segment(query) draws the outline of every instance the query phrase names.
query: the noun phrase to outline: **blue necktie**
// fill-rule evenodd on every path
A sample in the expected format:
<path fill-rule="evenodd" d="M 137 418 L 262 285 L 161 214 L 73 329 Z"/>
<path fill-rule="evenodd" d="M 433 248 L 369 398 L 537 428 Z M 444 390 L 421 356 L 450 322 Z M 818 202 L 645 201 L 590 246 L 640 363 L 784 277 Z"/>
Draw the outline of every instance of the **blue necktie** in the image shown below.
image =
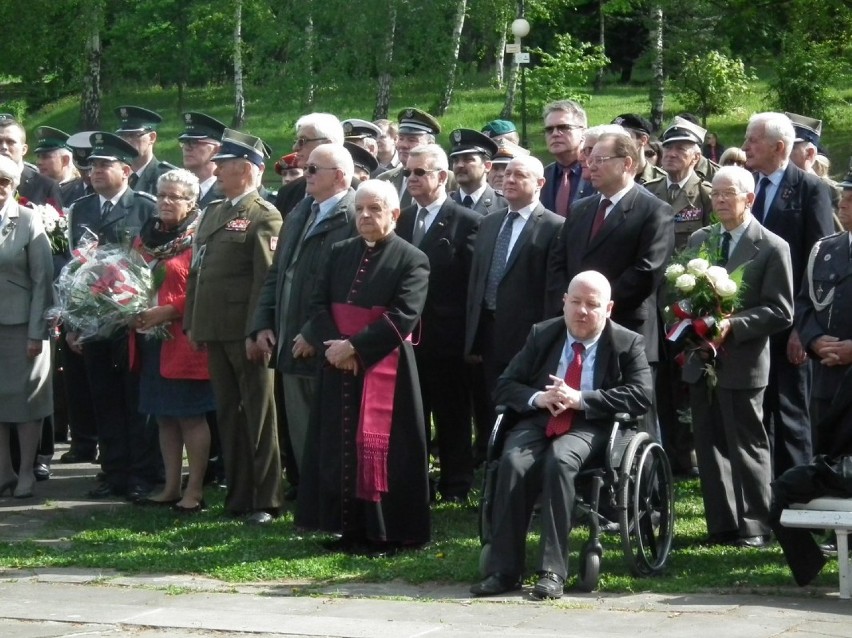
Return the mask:
<path fill-rule="evenodd" d="M 474 205 L 473 199 L 470 195 L 466 195 L 463 199 L 461 204 L 467 208 L 472 209 Z"/>
<path fill-rule="evenodd" d="M 761 224 L 764 222 L 765 214 L 765 208 L 766 192 L 771 182 L 768 177 L 763 177 L 760 181 L 752 208 L 753 215 Z"/>
<path fill-rule="evenodd" d="M 510 211 L 507 216 L 503 227 L 497 239 L 486 283 L 484 299 L 486 307 L 493 311 L 496 307 L 497 290 L 504 273 L 509 254 L 509 247 L 511 239 L 514 221 L 521 215 L 515 211 Z"/>

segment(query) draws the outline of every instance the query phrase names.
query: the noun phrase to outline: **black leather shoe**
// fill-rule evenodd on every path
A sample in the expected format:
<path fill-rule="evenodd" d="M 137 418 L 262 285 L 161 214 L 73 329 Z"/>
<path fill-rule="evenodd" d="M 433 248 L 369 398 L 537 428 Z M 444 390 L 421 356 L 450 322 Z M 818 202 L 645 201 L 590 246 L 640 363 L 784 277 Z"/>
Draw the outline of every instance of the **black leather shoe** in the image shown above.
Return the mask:
<path fill-rule="evenodd" d="M 174 502 L 171 506 L 171 509 L 177 513 L 182 514 L 194 514 L 199 513 L 207 509 L 206 503 L 203 499 L 194 506 L 190 506 L 188 507 L 179 505 L 178 502 Z"/>
<path fill-rule="evenodd" d="M 705 546 L 711 546 L 734 545 L 738 542 L 739 539 L 737 531 L 730 531 L 728 532 L 711 533 L 704 539 L 698 542 L 698 545 Z"/>
<path fill-rule="evenodd" d="M 837 547 L 836 541 L 830 541 L 819 544 L 819 548 L 823 555 L 829 557 L 836 557 L 838 552 Z"/>
<path fill-rule="evenodd" d="M 735 547 L 758 549 L 763 549 L 769 545 L 769 539 L 767 535 L 756 535 L 758 536 L 744 537 L 740 538 L 734 543 Z"/>
<path fill-rule="evenodd" d="M 152 487 L 141 484 L 136 484 L 129 487 L 126 493 L 126 499 L 129 501 L 134 502 L 148 497 L 152 491 Z"/>
<path fill-rule="evenodd" d="M 50 468 L 47 464 L 41 463 L 36 463 L 33 468 L 33 472 L 35 476 L 36 481 L 40 482 L 48 480 L 51 476 Z"/>
<path fill-rule="evenodd" d="M 87 463 L 93 463 L 95 460 L 95 456 L 94 452 L 87 454 L 71 449 L 60 456 L 59 459 L 60 463 L 66 464 Z"/>
<path fill-rule="evenodd" d="M 539 598 L 546 599 L 552 599 L 561 598 L 563 594 L 565 582 L 564 578 L 551 572 L 544 572 L 534 587 L 533 591 L 533 595 Z"/>
<path fill-rule="evenodd" d="M 105 482 L 98 485 L 86 493 L 86 497 L 94 499 L 103 499 L 112 498 L 118 496 L 124 496 L 127 491 L 113 486 Z"/>
<path fill-rule="evenodd" d="M 181 499 L 156 500 L 146 497 L 133 501 L 134 505 L 142 507 L 161 508 L 167 508 L 175 505 Z"/>
<path fill-rule="evenodd" d="M 492 596 L 501 594 L 520 589 L 520 580 L 518 577 L 505 575 L 498 573 L 494 573 L 478 583 L 471 586 L 470 593 L 476 596 Z"/>

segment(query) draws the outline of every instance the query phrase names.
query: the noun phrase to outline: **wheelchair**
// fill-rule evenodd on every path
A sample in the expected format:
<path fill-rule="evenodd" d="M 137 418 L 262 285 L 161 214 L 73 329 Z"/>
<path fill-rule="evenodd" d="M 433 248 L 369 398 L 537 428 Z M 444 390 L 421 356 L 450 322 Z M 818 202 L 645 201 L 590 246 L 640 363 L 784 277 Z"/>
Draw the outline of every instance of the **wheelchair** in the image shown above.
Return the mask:
<path fill-rule="evenodd" d="M 582 468 L 576 479 L 576 497 L 573 510 L 573 527 L 586 525 L 590 534 L 579 553 L 579 570 L 577 588 L 588 593 L 596 589 L 599 579 L 603 549 L 600 539 L 602 528 L 613 529 L 617 526 L 625 563 L 631 574 L 637 577 L 648 577 L 662 572 L 672 548 L 674 525 L 674 501 L 672 472 L 665 450 L 648 434 L 637 429 L 638 421 L 627 414 L 621 413 L 616 415 L 601 465 L 594 465 L 602 459 L 590 459 L 589 466 Z M 479 528 L 481 545 L 480 570 L 483 577 L 491 547 L 491 515 L 496 492 L 497 476 L 504 441 L 511 424 L 511 417 L 502 406 L 498 406 L 498 417 L 489 439 L 480 505 Z"/>

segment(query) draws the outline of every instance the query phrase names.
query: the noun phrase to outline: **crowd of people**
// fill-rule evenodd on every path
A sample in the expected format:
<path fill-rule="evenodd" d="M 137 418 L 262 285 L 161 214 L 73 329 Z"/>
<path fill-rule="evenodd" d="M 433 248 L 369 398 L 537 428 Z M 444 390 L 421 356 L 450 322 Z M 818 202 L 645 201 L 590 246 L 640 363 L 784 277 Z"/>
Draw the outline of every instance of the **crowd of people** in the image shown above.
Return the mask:
<path fill-rule="evenodd" d="M 815 452 L 838 454 L 833 432 L 818 425 L 852 361 L 852 333 L 842 311 L 852 219 L 852 175 L 838 185 L 815 172 L 821 147 L 821 122 L 792 113 L 759 113 L 748 121 L 742 148 L 725 148 L 688 113 L 676 117 L 657 137 L 649 120 L 631 113 L 591 126 L 581 105 L 565 99 L 546 105 L 543 118 L 548 165 L 520 146 L 515 125 L 505 119 L 451 131 L 443 147 L 439 121 L 421 108 L 403 108 L 396 121 L 341 120 L 328 113 L 308 113 L 297 120 L 292 152 L 274 162 L 282 183 L 276 194 L 261 185 L 272 152 L 264 141 L 195 111 L 183 114 L 182 169 L 155 158 L 159 114 L 137 106 L 118 107 L 116 129 L 68 134 L 48 126 L 35 130 L 37 169 L 26 162 L 26 129 L 10 115 L 0 115 L 0 288 L 7 302 L 0 311 L 0 365 L 14 372 L 0 390 L 0 497 L 32 498 L 37 478 L 48 478 L 56 424 L 69 426 L 71 446 L 59 462 L 95 462 L 102 469 L 88 497 L 122 496 L 144 507 L 170 507 L 184 515 L 205 510 L 204 485 L 215 481 L 226 489 L 224 513 L 262 526 L 294 500 L 296 526 L 332 533 L 332 549 L 383 556 L 429 542 L 431 502 L 467 502 L 477 466 L 483 461 L 498 402 L 518 416 L 504 448 L 492 524 L 496 534 L 485 580 L 470 589 L 479 596 L 515 589 L 524 574 L 524 542 L 531 509 L 540 492 L 542 535 L 536 595 L 559 598 L 565 583 L 574 475 L 605 446 L 605 422 L 624 410 L 641 417 L 641 428 L 665 445 L 676 474 L 700 477 L 710 543 L 759 549 L 769 543 L 771 482 L 790 468 L 810 463 Z M 148 308 L 110 334 L 87 335 L 72 321 L 48 325 L 52 281 L 80 243 L 94 239 L 101 245 L 122 245 L 145 260 L 158 283 Z M 712 336 L 713 370 L 708 371 L 708 348 L 683 351 L 666 337 L 664 310 L 671 299 L 663 274 L 676 252 L 710 246 L 727 272 L 742 271 L 743 293 L 734 312 L 720 320 Z M 68 249 L 50 241 L 37 206 L 47 204 L 66 214 Z M 435 455 L 439 472 L 430 479 L 429 456 Z M 190 474 L 182 476 L 184 449 Z"/>

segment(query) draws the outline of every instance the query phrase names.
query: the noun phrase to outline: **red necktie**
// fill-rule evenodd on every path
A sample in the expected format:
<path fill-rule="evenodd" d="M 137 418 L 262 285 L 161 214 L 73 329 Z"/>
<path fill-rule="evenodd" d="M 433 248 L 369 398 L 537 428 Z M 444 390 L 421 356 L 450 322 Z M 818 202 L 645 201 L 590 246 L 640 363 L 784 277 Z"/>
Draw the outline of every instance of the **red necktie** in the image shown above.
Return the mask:
<path fill-rule="evenodd" d="M 555 199 L 555 211 L 559 216 L 567 217 L 569 212 L 570 206 L 571 185 L 569 178 L 569 169 L 563 167 L 562 178 Z"/>
<path fill-rule="evenodd" d="M 575 341 L 572 345 L 574 356 L 567 369 L 564 379 L 567 385 L 573 389 L 579 390 L 581 381 L 582 369 L 585 347 L 582 343 Z M 550 417 L 547 424 L 546 435 L 548 438 L 552 438 L 563 435 L 570 430 L 576 410 L 572 409 L 566 409 L 558 415 Z"/>
<path fill-rule="evenodd" d="M 606 199 L 602 199 L 596 213 L 596 215 L 593 221 L 593 225 L 591 230 L 590 239 L 594 239 L 600 230 L 604 223 L 606 214 L 606 210 L 611 204 L 610 200 Z"/>

